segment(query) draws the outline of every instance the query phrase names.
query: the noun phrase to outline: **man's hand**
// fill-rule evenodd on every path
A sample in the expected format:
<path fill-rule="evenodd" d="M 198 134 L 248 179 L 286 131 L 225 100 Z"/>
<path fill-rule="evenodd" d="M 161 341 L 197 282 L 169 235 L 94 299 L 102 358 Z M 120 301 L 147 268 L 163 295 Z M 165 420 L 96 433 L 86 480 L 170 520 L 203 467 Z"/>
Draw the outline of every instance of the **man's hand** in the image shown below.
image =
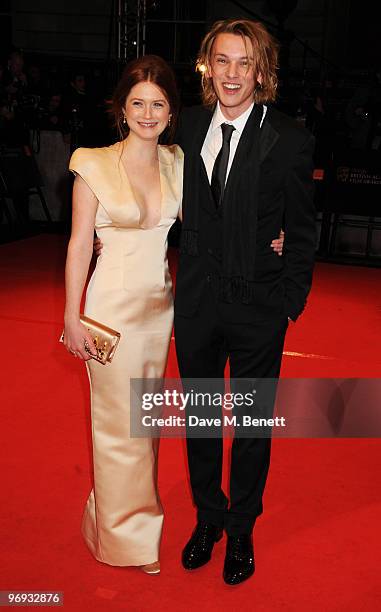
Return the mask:
<path fill-rule="evenodd" d="M 97 237 L 94 239 L 93 246 L 94 252 L 97 257 L 100 255 L 102 251 L 103 245 L 99 237 Z"/>
<path fill-rule="evenodd" d="M 281 229 L 279 236 L 279 238 L 275 239 L 271 242 L 271 246 L 276 253 L 280 256 L 282 256 L 283 252 L 284 237 L 284 233 Z"/>

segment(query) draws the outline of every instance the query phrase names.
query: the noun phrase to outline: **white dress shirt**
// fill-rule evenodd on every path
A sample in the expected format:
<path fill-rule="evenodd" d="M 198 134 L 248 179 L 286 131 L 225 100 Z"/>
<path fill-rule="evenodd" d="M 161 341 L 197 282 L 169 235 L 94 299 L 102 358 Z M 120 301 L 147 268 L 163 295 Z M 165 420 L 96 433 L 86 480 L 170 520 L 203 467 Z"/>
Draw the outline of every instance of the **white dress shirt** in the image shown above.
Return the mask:
<path fill-rule="evenodd" d="M 233 125 L 235 129 L 232 134 L 230 145 L 230 151 L 226 177 L 227 181 L 237 147 L 242 133 L 253 108 L 254 103 L 243 113 L 240 116 L 233 120 L 226 119 L 221 110 L 219 102 L 218 102 L 201 150 L 201 155 L 204 162 L 210 184 L 213 169 L 216 158 L 222 146 L 222 131 L 220 126 L 224 123 Z M 268 108 L 264 104 L 263 109 L 263 113 L 260 125 L 261 128 Z"/>

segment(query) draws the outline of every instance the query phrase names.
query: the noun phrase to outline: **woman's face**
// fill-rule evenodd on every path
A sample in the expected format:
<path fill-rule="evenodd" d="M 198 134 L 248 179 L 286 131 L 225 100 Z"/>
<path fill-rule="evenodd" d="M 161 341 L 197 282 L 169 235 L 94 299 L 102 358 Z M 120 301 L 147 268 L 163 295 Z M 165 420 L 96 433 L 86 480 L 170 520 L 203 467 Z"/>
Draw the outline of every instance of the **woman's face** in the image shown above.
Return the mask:
<path fill-rule="evenodd" d="M 160 135 L 167 127 L 171 113 L 168 101 L 161 89 L 151 82 L 148 81 L 139 83 L 132 88 L 126 100 L 125 106 L 123 110 L 130 132 L 145 140 L 157 140 Z"/>

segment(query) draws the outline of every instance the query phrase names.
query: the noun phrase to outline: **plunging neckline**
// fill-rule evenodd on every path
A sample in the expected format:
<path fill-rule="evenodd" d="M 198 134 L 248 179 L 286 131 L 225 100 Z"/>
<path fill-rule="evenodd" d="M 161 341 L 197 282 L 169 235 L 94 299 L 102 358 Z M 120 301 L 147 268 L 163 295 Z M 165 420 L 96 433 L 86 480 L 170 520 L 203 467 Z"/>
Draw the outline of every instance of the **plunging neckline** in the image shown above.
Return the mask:
<path fill-rule="evenodd" d="M 163 198 L 163 192 L 162 169 L 162 163 L 160 159 L 160 144 L 157 147 L 158 154 L 159 172 L 160 194 L 159 219 L 157 223 L 153 225 L 148 227 L 144 227 L 141 223 L 142 217 L 142 209 L 136 197 L 135 193 L 133 189 L 132 184 L 124 164 L 120 156 L 119 164 L 122 168 L 123 173 L 134 201 L 137 207 L 139 212 L 139 216 L 138 225 L 140 229 L 144 230 L 148 230 L 156 228 L 160 225 L 162 220 Z M 111 146 L 112 149 L 117 152 L 117 147 L 119 147 L 121 143 L 119 142 Z"/>

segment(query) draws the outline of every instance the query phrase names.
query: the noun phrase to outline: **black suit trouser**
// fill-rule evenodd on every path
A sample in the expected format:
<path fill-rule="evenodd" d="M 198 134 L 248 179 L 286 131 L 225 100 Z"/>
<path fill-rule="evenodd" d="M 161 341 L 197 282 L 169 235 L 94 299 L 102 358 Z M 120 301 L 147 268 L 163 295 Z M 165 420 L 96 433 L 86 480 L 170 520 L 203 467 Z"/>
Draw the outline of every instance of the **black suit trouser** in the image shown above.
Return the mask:
<path fill-rule="evenodd" d="M 198 312 L 192 318 L 175 314 L 175 335 L 177 356 L 181 378 L 223 378 L 226 364 L 229 357 L 231 379 L 279 378 L 284 339 L 288 324 L 287 317 L 282 315 L 243 324 L 229 322 L 222 314 L 211 287 L 207 285 L 200 301 Z M 223 527 L 230 536 L 251 532 L 256 519 L 263 511 L 262 498 L 270 462 L 271 439 L 258 437 L 242 438 L 235 437 L 232 444 L 230 474 L 230 504 L 221 487 L 223 454 L 223 441 L 222 437 L 208 438 L 193 438 L 187 437 L 188 463 L 193 496 L 199 519 Z"/>

